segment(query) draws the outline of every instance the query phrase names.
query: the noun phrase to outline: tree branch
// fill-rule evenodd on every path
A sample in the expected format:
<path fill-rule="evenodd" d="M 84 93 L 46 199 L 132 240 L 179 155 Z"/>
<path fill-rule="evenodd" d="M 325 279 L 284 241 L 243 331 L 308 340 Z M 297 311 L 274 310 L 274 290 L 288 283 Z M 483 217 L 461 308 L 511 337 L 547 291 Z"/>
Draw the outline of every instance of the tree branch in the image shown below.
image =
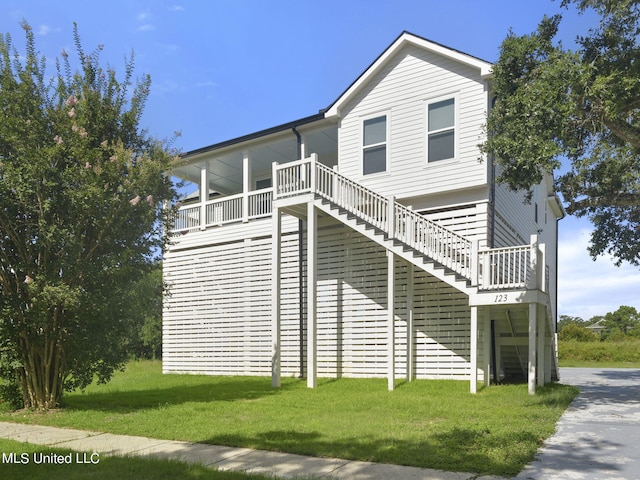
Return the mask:
<path fill-rule="evenodd" d="M 623 193 L 615 195 L 591 197 L 576 201 L 571 201 L 566 209 L 569 214 L 574 214 L 578 212 L 589 208 L 610 207 L 624 208 L 631 207 L 640 207 L 640 193 Z"/>
<path fill-rule="evenodd" d="M 619 119 L 613 119 L 604 117 L 603 120 L 604 125 L 612 131 L 616 136 L 635 147 L 640 149 L 640 129 L 637 128 L 631 125 L 626 121 Z"/>

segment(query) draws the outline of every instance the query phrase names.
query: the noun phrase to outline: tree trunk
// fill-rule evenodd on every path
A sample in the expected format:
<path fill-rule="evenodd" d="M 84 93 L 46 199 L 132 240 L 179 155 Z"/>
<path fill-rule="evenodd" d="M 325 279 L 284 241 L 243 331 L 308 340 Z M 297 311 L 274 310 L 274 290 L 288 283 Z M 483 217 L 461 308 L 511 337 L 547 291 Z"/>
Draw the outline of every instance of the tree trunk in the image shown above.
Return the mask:
<path fill-rule="evenodd" d="M 18 372 L 19 380 L 22 387 L 25 408 L 44 410 L 48 410 L 58 406 L 62 396 L 65 374 L 63 350 L 58 342 L 52 339 L 45 339 L 43 343 L 34 344 L 25 336 L 21 339 L 23 355 L 23 366 Z"/>

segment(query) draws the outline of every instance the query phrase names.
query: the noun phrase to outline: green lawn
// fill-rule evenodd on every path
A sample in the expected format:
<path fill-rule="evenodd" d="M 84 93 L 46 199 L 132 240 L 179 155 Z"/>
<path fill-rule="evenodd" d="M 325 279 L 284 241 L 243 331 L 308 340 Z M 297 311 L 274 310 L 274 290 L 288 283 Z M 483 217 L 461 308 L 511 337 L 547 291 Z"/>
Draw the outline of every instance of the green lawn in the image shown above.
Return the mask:
<path fill-rule="evenodd" d="M 135 435 L 282 451 L 293 453 L 408 465 L 431 468 L 508 476 L 516 474 L 531 460 L 542 441 L 554 432 L 556 421 L 577 393 L 575 388 L 556 384 L 540 389 L 536 396 L 528 396 L 526 385 L 506 385 L 480 389 L 477 395 L 468 394 L 469 382 L 449 381 L 417 381 L 398 384 L 395 392 L 387 392 L 386 379 L 356 379 L 320 380 L 317 390 L 307 389 L 304 380 L 285 378 L 280 389 L 272 389 L 269 378 L 162 375 L 160 362 L 132 362 L 126 372 L 115 375 L 110 384 L 90 387 L 85 391 L 65 395 L 64 408 L 45 414 L 30 412 L 0 413 L 0 420 L 51 425 Z"/>

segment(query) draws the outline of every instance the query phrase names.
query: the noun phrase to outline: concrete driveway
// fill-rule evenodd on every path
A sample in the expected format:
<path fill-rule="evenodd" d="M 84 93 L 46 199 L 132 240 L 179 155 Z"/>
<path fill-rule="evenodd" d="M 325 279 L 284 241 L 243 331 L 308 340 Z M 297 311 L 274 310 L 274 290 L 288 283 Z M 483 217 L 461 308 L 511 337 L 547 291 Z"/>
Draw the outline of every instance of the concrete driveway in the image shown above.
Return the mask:
<path fill-rule="evenodd" d="M 561 382 L 579 387 L 581 392 L 558 422 L 556 434 L 547 440 L 544 446 L 538 453 L 537 460 L 525 468 L 516 478 L 520 480 L 530 479 L 613 480 L 629 480 L 640 479 L 640 369 L 560 368 Z"/>

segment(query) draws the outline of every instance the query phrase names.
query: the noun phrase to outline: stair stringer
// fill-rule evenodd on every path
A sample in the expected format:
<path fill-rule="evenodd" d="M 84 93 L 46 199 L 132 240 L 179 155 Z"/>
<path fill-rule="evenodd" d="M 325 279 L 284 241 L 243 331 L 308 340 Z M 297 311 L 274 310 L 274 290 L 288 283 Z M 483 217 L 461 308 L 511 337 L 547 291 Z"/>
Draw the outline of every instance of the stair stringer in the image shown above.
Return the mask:
<path fill-rule="evenodd" d="M 337 205 L 325 199 L 316 198 L 313 202 L 316 208 L 354 230 L 403 259 L 409 262 L 433 276 L 464 293 L 470 295 L 477 292 L 477 287 L 470 285 L 468 280 L 460 276 L 446 267 L 439 264 L 425 255 L 415 250 L 398 240 L 388 238 L 384 232 L 342 209 Z"/>

